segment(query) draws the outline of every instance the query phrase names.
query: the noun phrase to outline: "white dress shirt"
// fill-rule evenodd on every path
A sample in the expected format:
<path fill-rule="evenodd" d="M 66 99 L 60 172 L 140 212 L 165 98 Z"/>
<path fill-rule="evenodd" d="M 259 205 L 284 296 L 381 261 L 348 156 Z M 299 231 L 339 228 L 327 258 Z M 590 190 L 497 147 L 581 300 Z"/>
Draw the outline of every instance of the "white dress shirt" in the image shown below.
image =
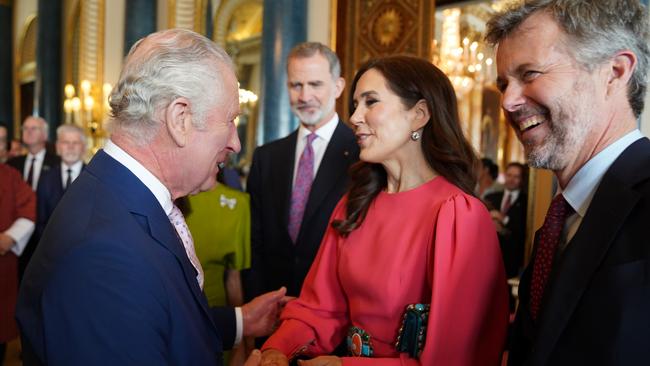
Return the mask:
<path fill-rule="evenodd" d="M 36 154 L 27 153 L 23 174 L 23 178 L 26 182 L 30 171 L 29 170 L 32 164 L 32 159 L 35 158 L 34 162 L 33 160 L 34 168 L 32 174 L 32 189 L 36 192 L 38 183 L 40 177 L 45 155 L 46 153 L 46 149 L 42 149 L 41 151 Z"/>
<path fill-rule="evenodd" d="M 338 124 L 339 119 L 337 113 L 329 121 L 314 132 L 318 137 L 312 141 L 312 148 L 314 152 L 314 170 L 313 175 L 315 176 L 321 163 L 328 145 Z M 301 124 L 299 127 L 295 153 L 295 156 L 292 185 L 295 184 L 299 161 L 307 142 L 307 136 L 312 133 L 312 132 Z"/>
<path fill-rule="evenodd" d="M 10 250 L 17 256 L 21 255 L 29 240 L 35 228 L 35 222 L 28 219 L 22 217 L 15 220 L 14 223 L 3 233 L 9 236 L 13 239 L 15 243 Z"/>
<path fill-rule="evenodd" d="M 80 173 L 83 166 L 83 162 L 81 160 L 69 166 L 62 161 L 60 165 L 62 182 L 62 187 L 66 190 L 66 183 L 68 174 L 67 170 L 71 168 L 71 182 L 77 179 Z"/>
<path fill-rule="evenodd" d="M 595 193 L 604 175 L 614 162 L 622 153 L 625 149 L 638 140 L 644 137 L 640 130 L 636 129 L 608 146 L 582 166 L 569 182 L 562 193 L 567 201 L 575 212 L 567 220 L 562 237 L 565 239 L 560 242 L 560 249 L 564 250 L 577 231 L 589 207 Z"/>
<path fill-rule="evenodd" d="M 171 194 L 161 181 L 130 155 L 110 140 L 105 143 L 104 152 L 123 165 L 130 171 L 152 192 L 167 216 L 170 214 L 173 207 L 173 203 L 171 198 Z M 236 323 L 236 335 L 234 345 L 238 345 L 241 341 L 243 334 L 243 316 L 240 307 L 235 307 Z"/>

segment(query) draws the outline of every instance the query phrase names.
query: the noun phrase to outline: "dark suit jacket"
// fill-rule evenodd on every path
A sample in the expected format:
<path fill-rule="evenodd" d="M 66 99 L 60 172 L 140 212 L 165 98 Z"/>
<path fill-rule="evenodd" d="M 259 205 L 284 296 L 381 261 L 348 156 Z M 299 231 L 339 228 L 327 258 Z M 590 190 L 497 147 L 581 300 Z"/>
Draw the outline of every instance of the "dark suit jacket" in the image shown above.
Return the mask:
<path fill-rule="evenodd" d="M 525 239 L 527 208 L 527 195 L 521 190 L 516 201 L 512 203 L 506 214 L 508 218 L 508 222 L 505 226 L 504 232 L 498 233 L 501 250 L 508 278 L 517 277 L 523 264 L 523 257 L 525 249 Z M 499 210 L 503 199 L 504 191 L 489 194 L 484 198 L 488 205 L 493 209 Z"/>
<path fill-rule="evenodd" d="M 509 357 L 509 365 L 647 365 L 650 361 L 650 146 L 650 141 L 645 137 L 627 148 L 606 172 L 576 233 L 561 256 L 557 259 L 542 304 L 537 327 L 533 324 L 529 312 L 530 286 L 532 262 L 523 274 L 519 292 L 521 301 L 515 324 L 514 342 Z"/>
<path fill-rule="evenodd" d="M 51 169 L 42 173 L 42 177 L 39 179 L 39 183 L 37 191 L 37 197 L 38 205 L 36 226 L 35 230 L 37 237 L 41 236 L 49 219 L 53 213 L 58 203 L 64 194 L 63 181 L 61 173 L 61 163 L 59 163 Z M 85 165 L 81 168 L 84 169 Z"/>
<path fill-rule="evenodd" d="M 302 284 L 316 254 L 328 223 L 330 215 L 347 188 L 349 166 L 358 159 L 359 149 L 352 131 L 343 122 L 339 122 L 330 141 L 313 182 L 297 241 L 293 243 L 288 232 L 288 223 L 297 137 L 297 130 L 288 136 L 257 148 L 254 154 L 247 185 L 251 200 L 252 226 L 251 244 L 252 248 L 252 268 L 246 279 L 246 297 L 250 298 L 286 285 L 288 295 L 295 296 L 299 295 Z"/>
<path fill-rule="evenodd" d="M 47 151 L 46 151 L 40 173 L 39 180 L 37 186 L 41 183 L 43 177 L 43 173 L 55 167 L 60 162 L 60 158 L 56 155 Z M 6 163 L 19 171 L 22 177 L 23 175 L 24 167 L 27 161 L 27 155 L 22 155 L 9 159 Z"/>
<path fill-rule="evenodd" d="M 26 272 L 20 289 L 16 315 L 23 339 L 23 359 L 26 365 L 221 365 L 222 344 L 233 345 L 235 329 L 234 309 L 211 309 L 195 278 L 196 274 L 172 225 L 152 193 L 127 169 L 101 150 L 64 195 L 43 234 L 42 239 Z"/>

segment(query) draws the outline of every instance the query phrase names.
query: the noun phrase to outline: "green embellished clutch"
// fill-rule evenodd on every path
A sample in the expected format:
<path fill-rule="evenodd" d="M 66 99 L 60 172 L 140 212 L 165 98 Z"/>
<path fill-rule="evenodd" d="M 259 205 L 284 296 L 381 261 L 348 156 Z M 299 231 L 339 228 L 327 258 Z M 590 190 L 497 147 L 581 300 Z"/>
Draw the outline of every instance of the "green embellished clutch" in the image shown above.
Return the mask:
<path fill-rule="evenodd" d="M 411 358 L 418 358 L 423 348 L 425 341 L 430 304 L 409 304 L 406 308 L 403 317 L 401 326 L 397 337 L 396 348 L 398 352 L 407 352 Z"/>

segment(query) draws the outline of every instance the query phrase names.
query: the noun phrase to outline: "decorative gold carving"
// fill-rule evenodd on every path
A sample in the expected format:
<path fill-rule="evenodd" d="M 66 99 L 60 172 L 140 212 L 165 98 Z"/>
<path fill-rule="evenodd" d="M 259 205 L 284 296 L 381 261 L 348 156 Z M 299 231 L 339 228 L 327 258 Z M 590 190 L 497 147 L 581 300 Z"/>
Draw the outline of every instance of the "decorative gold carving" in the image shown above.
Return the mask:
<path fill-rule="evenodd" d="M 432 54 L 432 42 L 434 38 L 435 0 L 339 0 L 338 5 L 344 7 L 339 13 L 339 23 L 344 28 L 339 34 L 336 46 L 337 52 L 342 58 L 343 75 L 347 80 L 351 80 L 359 66 L 368 59 L 384 55 L 401 53 L 414 55 L 430 59 Z M 346 102 L 339 104 L 341 115 L 348 115 Z M 341 100 L 347 101 L 349 90 L 345 89 Z"/>
<path fill-rule="evenodd" d="M 384 10 L 377 18 L 374 22 L 373 29 L 373 33 L 377 42 L 384 47 L 390 47 L 402 33 L 402 17 L 396 8 L 389 8 L 391 9 Z"/>

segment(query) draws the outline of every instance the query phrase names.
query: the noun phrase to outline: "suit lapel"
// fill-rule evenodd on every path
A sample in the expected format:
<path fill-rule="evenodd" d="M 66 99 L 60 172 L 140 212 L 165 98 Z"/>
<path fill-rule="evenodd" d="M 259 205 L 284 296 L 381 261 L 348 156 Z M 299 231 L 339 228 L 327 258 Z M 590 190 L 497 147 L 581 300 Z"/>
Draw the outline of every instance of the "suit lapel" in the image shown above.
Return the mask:
<path fill-rule="evenodd" d="M 282 141 L 282 145 L 278 149 L 278 155 L 273 157 L 274 161 L 269 162 L 275 172 L 271 172 L 271 179 L 275 180 L 273 186 L 278 188 L 277 192 L 276 201 L 278 211 L 282 216 L 282 224 L 284 228 L 288 227 L 289 216 L 293 179 L 295 160 L 295 152 L 298 135 L 298 129 Z M 281 162 L 286 161 L 286 163 Z"/>
<path fill-rule="evenodd" d="M 196 300 L 201 306 L 206 316 L 211 319 L 207 302 L 196 280 L 196 272 L 185 252 L 182 242 L 176 233 L 175 229 L 171 223 L 153 194 L 138 178 L 122 165 L 100 150 L 85 170 L 96 176 L 114 190 L 117 196 L 122 198 L 122 202 L 134 217 L 153 239 L 168 250 L 175 256 L 181 267 L 186 281 Z"/>
<path fill-rule="evenodd" d="M 640 180 L 646 178 L 650 172 L 639 172 L 644 170 L 637 166 L 638 162 L 637 157 L 643 156 L 647 157 L 650 146 L 646 138 L 633 144 L 624 151 L 605 174 L 595 194 L 588 210 L 578 230 L 566 249 L 555 271 L 558 275 L 551 278 L 544 302 L 535 349 L 533 364 L 545 364 L 555 345 L 569 321 L 576 307 L 593 276 L 602 262 L 617 233 L 640 198 L 630 187 Z"/>
<path fill-rule="evenodd" d="M 54 184 L 53 189 L 55 190 L 54 195 L 57 199 L 57 200 L 61 198 L 63 195 L 64 191 L 60 165 L 57 165 L 52 168 L 53 172 L 52 171 L 54 181 L 53 184 Z"/>
<path fill-rule="evenodd" d="M 303 222 L 308 219 L 314 214 L 331 189 L 333 189 L 340 176 L 347 173 L 341 166 L 346 165 L 351 156 L 352 152 L 348 150 L 343 137 L 346 127 L 339 121 L 337 127 L 328 145 L 316 175 L 312 185 L 309 197 L 303 218 Z"/>

